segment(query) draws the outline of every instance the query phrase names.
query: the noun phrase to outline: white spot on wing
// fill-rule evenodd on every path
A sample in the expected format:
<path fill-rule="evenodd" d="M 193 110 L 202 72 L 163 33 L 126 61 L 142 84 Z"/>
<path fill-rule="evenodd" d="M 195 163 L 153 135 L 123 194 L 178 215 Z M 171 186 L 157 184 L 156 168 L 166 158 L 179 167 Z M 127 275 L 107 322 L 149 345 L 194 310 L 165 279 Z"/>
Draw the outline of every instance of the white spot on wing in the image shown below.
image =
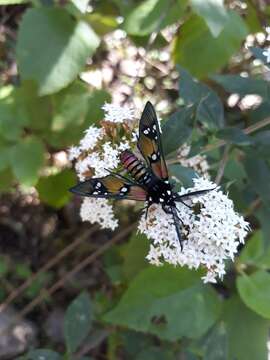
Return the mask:
<path fill-rule="evenodd" d="M 143 133 L 146 135 L 149 134 L 149 128 L 148 128 L 144 130 L 143 129 Z"/>

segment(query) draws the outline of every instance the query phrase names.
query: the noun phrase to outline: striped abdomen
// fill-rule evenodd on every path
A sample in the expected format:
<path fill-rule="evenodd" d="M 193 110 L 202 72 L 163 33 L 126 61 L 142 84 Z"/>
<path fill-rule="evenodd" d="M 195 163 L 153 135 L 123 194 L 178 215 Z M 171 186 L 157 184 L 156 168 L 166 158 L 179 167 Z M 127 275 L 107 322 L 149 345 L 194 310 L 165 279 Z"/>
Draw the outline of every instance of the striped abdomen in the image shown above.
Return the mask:
<path fill-rule="evenodd" d="M 123 165 L 135 180 L 139 183 L 146 184 L 150 181 L 150 177 L 148 172 L 145 166 L 144 165 L 131 151 L 125 150 L 125 151 L 121 153 L 120 158 L 121 162 Z"/>

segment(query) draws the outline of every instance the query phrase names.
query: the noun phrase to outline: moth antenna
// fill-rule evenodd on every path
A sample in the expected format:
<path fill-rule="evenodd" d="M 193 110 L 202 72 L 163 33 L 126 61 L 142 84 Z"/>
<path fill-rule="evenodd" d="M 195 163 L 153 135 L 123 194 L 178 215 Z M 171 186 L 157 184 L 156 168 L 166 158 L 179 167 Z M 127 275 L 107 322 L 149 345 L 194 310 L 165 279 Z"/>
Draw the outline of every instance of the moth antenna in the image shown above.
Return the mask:
<path fill-rule="evenodd" d="M 180 220 L 183 225 L 183 222 L 178 216 L 176 207 L 172 207 L 174 206 L 170 207 L 173 217 L 175 227 L 178 238 L 181 251 L 183 251 L 183 247 L 181 234 L 180 230 L 179 221 Z"/>

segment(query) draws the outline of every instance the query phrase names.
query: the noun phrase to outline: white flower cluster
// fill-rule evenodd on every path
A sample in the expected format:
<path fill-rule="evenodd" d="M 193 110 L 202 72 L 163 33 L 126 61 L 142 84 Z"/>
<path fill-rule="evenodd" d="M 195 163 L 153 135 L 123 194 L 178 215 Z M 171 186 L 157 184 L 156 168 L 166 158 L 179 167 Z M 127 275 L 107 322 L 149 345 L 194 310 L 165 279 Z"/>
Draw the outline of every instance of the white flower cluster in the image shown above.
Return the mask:
<path fill-rule="evenodd" d="M 151 264 L 161 265 L 163 261 L 175 265 L 187 266 L 192 269 L 196 269 L 201 266 L 207 268 L 207 274 L 203 278 L 204 282 L 216 282 L 217 277 L 222 278 L 225 273 L 225 259 L 233 259 L 239 244 L 243 243 L 249 228 L 248 223 L 238 214 L 234 211 L 232 201 L 216 187 L 215 189 L 204 195 L 195 197 L 185 200 L 188 205 L 194 207 L 191 209 L 181 203 L 177 203 L 177 209 L 183 224 L 181 231 L 183 239 L 183 250 L 181 251 L 172 216 L 165 213 L 159 205 L 152 205 L 148 213 L 148 219 L 143 215 L 140 221 L 139 230 L 152 240 L 152 243 L 147 258 Z M 204 189 L 213 189 L 215 184 L 203 178 L 194 179 L 194 188 L 182 189 L 180 193 L 182 195 L 192 191 Z"/>
<path fill-rule="evenodd" d="M 80 214 L 83 221 L 88 221 L 93 224 L 97 223 L 104 229 L 108 228 L 114 230 L 118 225 L 118 220 L 114 216 L 112 205 L 110 205 L 106 199 L 86 198 L 85 197 L 81 205 Z"/>
<path fill-rule="evenodd" d="M 100 177 L 108 175 L 107 169 L 111 170 L 117 168 L 120 161 L 119 156 L 122 151 L 130 147 L 130 142 L 124 137 L 122 137 L 121 142 L 111 141 L 106 135 L 106 131 L 104 127 L 99 128 L 91 125 L 85 132 L 85 136 L 81 140 L 79 146 L 72 146 L 69 150 L 69 160 L 71 161 L 76 160 L 75 168 L 80 181 L 86 180 L 89 175 L 97 177 Z M 107 199 L 85 198 L 81 206 L 81 217 L 83 221 L 88 221 L 91 223 L 99 223 L 102 228 L 109 228 L 113 230 L 118 226 L 118 219 L 115 219 L 112 206 Z M 133 119 L 133 109 L 126 107 L 122 107 L 111 104 L 106 104 L 102 107 L 105 111 L 105 120 L 115 123 Z"/>
<path fill-rule="evenodd" d="M 210 176 L 208 172 L 209 168 L 209 163 L 208 165 L 207 159 L 205 155 L 196 155 L 189 158 L 188 157 L 189 154 L 191 149 L 189 145 L 185 144 L 183 144 L 178 150 L 177 159 L 178 157 L 179 163 L 183 166 L 188 167 L 193 169 L 200 175 L 201 175 L 209 180 Z"/>
<path fill-rule="evenodd" d="M 81 181 L 85 180 L 86 176 L 85 175 L 90 169 L 94 170 L 95 177 L 101 177 L 109 174 L 106 169 L 112 169 L 116 168 L 119 164 L 119 146 L 113 145 L 109 142 L 107 142 L 101 145 L 101 150 L 91 152 L 87 157 L 82 160 L 78 161 L 75 166 L 76 170 Z"/>
<path fill-rule="evenodd" d="M 121 123 L 125 120 L 130 121 L 134 119 L 134 110 L 127 106 L 122 107 L 118 105 L 105 103 L 102 108 L 104 110 L 105 114 L 105 120 L 110 122 Z"/>
<path fill-rule="evenodd" d="M 185 202 L 189 207 L 177 202 L 177 210 L 179 214 L 183 246 L 183 250 L 181 250 L 172 216 L 165 213 L 160 205 L 152 205 L 148 212 L 148 218 L 143 214 L 139 223 L 139 230 L 152 241 L 147 258 L 151 264 L 160 265 L 164 262 L 196 269 L 201 266 L 208 270 L 203 278 L 204 282 L 216 282 L 217 277 L 222 278 L 225 273 L 225 260 L 234 258 L 239 244 L 243 243 L 249 227 L 242 217 L 234 211 L 232 201 L 208 180 L 208 164 L 205 157 L 198 155 L 188 158 L 190 148 L 187 144 L 179 148 L 178 159 L 182 165 L 194 168 L 203 177 L 194 179 L 194 188 L 183 189 L 178 193 L 182 195 L 193 191 L 205 189 L 215 189 L 204 195 L 186 198 Z M 125 108 L 121 108 L 115 105 L 105 104 L 103 108 L 106 112 L 104 119 L 108 122 L 103 122 L 101 128 L 91 126 L 86 132 L 79 145 L 70 149 L 69 156 L 70 160 L 76 160 L 75 166 L 80 180 L 84 181 L 88 177 L 101 177 L 108 174 L 106 169 L 113 170 L 119 166 L 119 156 L 122 151 L 131 147 L 136 140 L 134 127 L 128 127 L 128 134 L 123 136 L 123 131 L 127 125 L 127 121 L 133 119 L 133 110 Z M 114 230 L 118 225 L 118 221 L 114 216 L 113 207 L 108 199 L 85 198 L 82 203 L 80 212 L 82 220 L 100 224 L 102 228 L 108 228 Z M 121 127 L 121 138 L 113 136 Z M 125 125 L 120 124 L 125 121 Z"/>

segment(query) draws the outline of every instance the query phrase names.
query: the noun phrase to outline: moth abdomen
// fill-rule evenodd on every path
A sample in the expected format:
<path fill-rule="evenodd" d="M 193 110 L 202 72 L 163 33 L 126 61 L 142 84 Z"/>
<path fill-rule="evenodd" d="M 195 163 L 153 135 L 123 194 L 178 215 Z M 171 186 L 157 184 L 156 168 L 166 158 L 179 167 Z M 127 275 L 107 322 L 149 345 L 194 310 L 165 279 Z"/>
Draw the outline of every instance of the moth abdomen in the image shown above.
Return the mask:
<path fill-rule="evenodd" d="M 145 176 L 147 172 L 145 165 L 130 151 L 126 150 L 121 153 L 120 158 L 121 162 L 126 170 L 127 170 L 134 179 L 140 183 L 142 183 Z"/>

